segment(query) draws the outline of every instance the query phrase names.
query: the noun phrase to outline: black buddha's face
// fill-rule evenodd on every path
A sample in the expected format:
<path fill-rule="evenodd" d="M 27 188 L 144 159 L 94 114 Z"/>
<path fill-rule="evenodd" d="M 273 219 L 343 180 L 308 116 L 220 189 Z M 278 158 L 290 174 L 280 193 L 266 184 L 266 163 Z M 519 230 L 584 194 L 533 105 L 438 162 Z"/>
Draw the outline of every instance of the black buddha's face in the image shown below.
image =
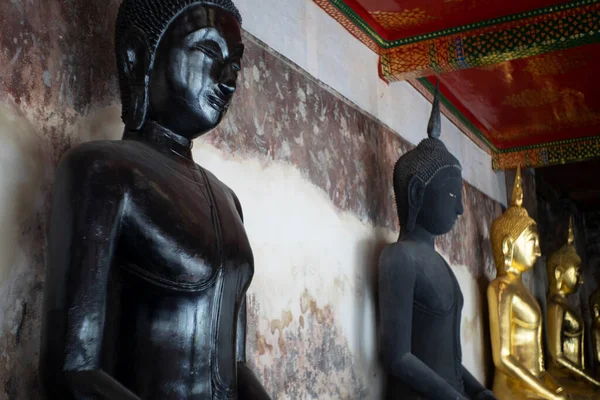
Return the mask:
<path fill-rule="evenodd" d="M 441 235 L 450 231 L 454 225 L 459 215 L 463 214 L 462 193 L 463 182 L 461 172 L 458 168 L 447 168 L 438 172 L 425 188 L 423 196 L 423 200 L 416 223 L 434 235 Z"/>
<path fill-rule="evenodd" d="M 196 5 L 188 8 L 172 22 L 160 41 L 156 52 L 154 66 L 150 75 L 149 90 L 149 118 L 176 133 L 189 139 L 193 139 L 211 130 L 217 126 L 227 110 L 236 88 L 236 83 L 244 48 L 242 43 L 240 26 L 236 18 L 230 13 L 218 7 Z"/>

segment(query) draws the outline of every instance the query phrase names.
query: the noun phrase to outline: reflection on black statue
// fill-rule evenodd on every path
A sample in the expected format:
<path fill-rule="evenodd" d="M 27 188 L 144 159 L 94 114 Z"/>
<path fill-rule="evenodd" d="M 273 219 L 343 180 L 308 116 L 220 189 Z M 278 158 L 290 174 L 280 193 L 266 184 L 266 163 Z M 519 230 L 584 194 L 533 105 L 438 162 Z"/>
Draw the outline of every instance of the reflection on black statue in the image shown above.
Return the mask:
<path fill-rule="evenodd" d="M 434 237 L 450 231 L 459 215 L 463 213 L 461 165 L 439 138 L 441 131 L 439 93 L 437 90 L 428 129 L 429 137 L 399 159 L 394 167 L 393 181 L 401 229 L 399 241 L 386 247 L 380 256 L 379 283 L 380 346 L 386 375 L 386 399 L 429 399 L 434 400 L 495 399 L 494 395 L 483 387 L 462 365 L 461 355 L 460 328 L 463 299 L 458 282 L 452 270 L 434 248 Z"/>
<path fill-rule="evenodd" d="M 245 294 L 253 275 L 253 256 L 243 225 L 241 207 L 234 193 L 217 178 L 194 163 L 191 152 L 192 140 L 216 127 L 226 111 L 234 91 L 243 51 L 240 15 L 231 0 L 124 0 L 119 10 L 116 29 L 116 50 L 125 125 L 124 140 L 91 142 L 72 149 L 61 160 L 54 189 L 45 296 L 40 369 L 46 398 L 59 400 L 78 399 L 120 400 L 125 399 L 269 399 L 264 389 L 245 363 Z"/>

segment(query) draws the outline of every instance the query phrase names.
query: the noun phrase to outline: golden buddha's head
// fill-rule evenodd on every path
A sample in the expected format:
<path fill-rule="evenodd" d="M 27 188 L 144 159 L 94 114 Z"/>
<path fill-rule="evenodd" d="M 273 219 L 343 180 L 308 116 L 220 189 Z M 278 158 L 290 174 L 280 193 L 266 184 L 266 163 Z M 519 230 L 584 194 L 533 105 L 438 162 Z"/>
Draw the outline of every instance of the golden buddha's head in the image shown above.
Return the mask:
<path fill-rule="evenodd" d="M 519 274 L 532 268 L 540 255 L 539 240 L 536 223 L 528 214 L 527 210 L 522 207 L 523 199 L 523 192 L 520 168 L 518 167 L 513 190 L 511 205 L 502 216 L 499 217 L 493 222 L 491 232 L 491 238 L 495 264 L 499 274 L 513 273 Z"/>
<path fill-rule="evenodd" d="M 583 282 L 581 271 L 581 259 L 578 255 L 574 245 L 574 236 L 572 218 L 570 218 L 567 243 L 558 250 L 550 255 L 547 263 L 549 284 L 551 292 L 566 295 L 576 292 L 577 289 Z"/>

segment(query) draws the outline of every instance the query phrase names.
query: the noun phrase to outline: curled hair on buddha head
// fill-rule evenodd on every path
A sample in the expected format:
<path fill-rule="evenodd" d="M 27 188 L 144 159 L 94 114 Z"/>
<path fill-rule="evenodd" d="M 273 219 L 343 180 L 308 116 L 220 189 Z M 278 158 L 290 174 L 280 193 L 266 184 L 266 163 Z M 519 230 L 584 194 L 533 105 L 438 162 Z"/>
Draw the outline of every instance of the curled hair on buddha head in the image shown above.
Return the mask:
<path fill-rule="evenodd" d="M 409 184 L 413 178 L 420 180 L 423 190 L 441 170 L 452 169 L 462 170 L 461 164 L 448 150 L 440 139 L 441 133 L 441 119 L 439 83 L 436 88 L 427 130 L 428 137 L 420 142 L 418 146 L 401 156 L 396 162 L 393 173 L 393 185 L 400 225 L 403 231 L 413 231 L 417 215 L 410 215 L 409 206 Z"/>
<path fill-rule="evenodd" d="M 122 105 L 122 118 L 129 129 L 137 130 L 141 128 L 146 115 L 136 116 L 128 115 L 131 103 L 145 102 L 143 110 L 147 109 L 147 89 L 150 73 L 153 67 L 155 54 L 160 40 L 172 22 L 176 18 L 190 6 L 201 5 L 216 7 L 232 14 L 237 20 L 241 28 L 242 18 L 237 8 L 231 0 L 123 0 L 118 11 L 115 30 L 115 47 L 120 90 Z M 125 47 L 129 42 L 134 42 L 136 47 L 144 46 L 147 51 L 148 59 L 142 61 L 146 70 L 142 73 L 136 71 L 140 76 L 134 77 L 140 80 L 132 83 L 130 73 L 126 72 L 129 58 L 135 56 Z"/>
<path fill-rule="evenodd" d="M 515 243 L 524 231 L 529 228 L 533 228 L 537 229 L 536 221 L 530 217 L 527 211 L 523 206 L 524 194 L 520 167 L 518 165 L 513 188 L 510 207 L 499 217 L 493 221 L 490 233 L 495 264 L 497 269 L 501 273 L 506 273 L 510 266 L 505 262 L 512 262 L 512 253 L 507 257 L 504 253 L 503 248 L 506 243 Z"/>

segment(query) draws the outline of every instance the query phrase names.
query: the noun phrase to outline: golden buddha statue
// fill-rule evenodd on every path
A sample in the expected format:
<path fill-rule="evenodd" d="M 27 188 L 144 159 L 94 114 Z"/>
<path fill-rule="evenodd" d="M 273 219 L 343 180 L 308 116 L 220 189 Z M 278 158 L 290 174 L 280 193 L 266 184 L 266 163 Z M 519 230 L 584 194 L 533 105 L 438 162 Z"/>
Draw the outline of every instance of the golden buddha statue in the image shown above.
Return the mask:
<path fill-rule="evenodd" d="M 595 361 L 596 369 L 596 376 L 600 376 L 600 289 L 590 296 L 590 308 L 592 312 L 593 323 L 592 326 L 592 331 L 593 353 Z"/>
<path fill-rule="evenodd" d="M 539 240 L 536 223 L 522 206 L 523 196 L 520 167 L 516 175 L 511 204 L 504 214 L 492 223 L 491 238 L 497 272 L 497 278 L 491 282 L 488 288 L 488 297 L 493 358 L 496 369 L 495 373 L 493 391 L 499 400 L 541 399 L 559 400 L 571 398 L 552 376 L 545 371 L 542 344 L 542 312 L 538 302 L 522 282 L 522 273 L 532 268 L 540 255 Z"/>
<path fill-rule="evenodd" d="M 599 396 L 600 381 L 594 378 L 591 373 L 585 370 L 584 343 L 584 334 L 585 328 L 583 319 L 577 310 L 568 303 L 567 296 L 576 292 L 578 288 L 583 282 L 580 271 L 581 261 L 573 244 L 574 240 L 572 218 L 569 224 L 568 239 L 567 243 L 549 257 L 547 263 L 549 287 L 547 317 L 548 341 L 551 360 L 549 370 L 570 393 L 583 394 L 595 394 Z"/>

